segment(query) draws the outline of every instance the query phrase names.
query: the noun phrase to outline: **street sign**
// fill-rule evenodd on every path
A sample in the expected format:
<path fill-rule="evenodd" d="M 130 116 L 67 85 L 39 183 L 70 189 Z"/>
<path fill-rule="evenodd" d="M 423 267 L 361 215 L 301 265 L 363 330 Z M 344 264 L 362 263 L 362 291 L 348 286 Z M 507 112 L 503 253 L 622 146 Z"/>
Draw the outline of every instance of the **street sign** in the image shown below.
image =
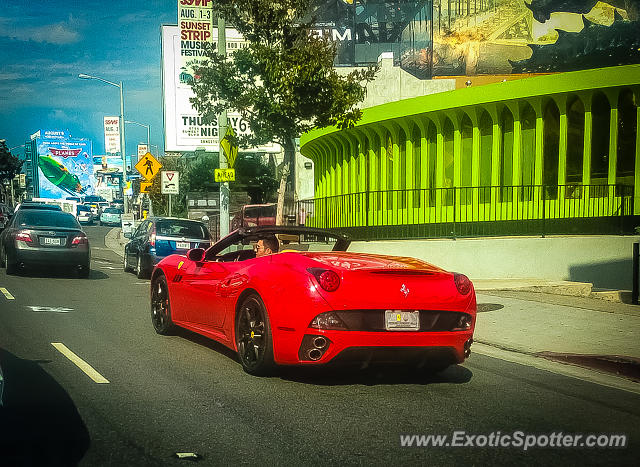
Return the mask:
<path fill-rule="evenodd" d="M 142 182 L 141 180 L 140 187 L 140 193 L 149 193 L 151 192 L 151 188 L 153 185 L 153 183 L 151 182 Z"/>
<path fill-rule="evenodd" d="M 179 172 L 175 171 L 161 171 L 161 194 L 179 194 Z"/>
<path fill-rule="evenodd" d="M 147 152 L 144 156 L 140 158 L 140 159 L 135 166 L 136 170 L 147 180 L 150 181 L 156 176 L 158 172 L 162 167 L 162 165 L 151 153 Z"/>
<path fill-rule="evenodd" d="M 121 214 L 121 220 L 122 234 L 129 233 L 129 234 L 133 233 L 134 227 L 134 214 L 132 213 L 125 213 Z"/>
<path fill-rule="evenodd" d="M 228 168 L 234 168 L 235 163 L 238 151 L 238 148 L 234 131 L 232 126 L 228 125 L 226 130 L 225 135 L 220 144 L 222 148 L 228 164 Z"/>
<path fill-rule="evenodd" d="M 226 182 L 235 181 L 235 169 L 214 169 L 214 178 L 215 182 Z"/>

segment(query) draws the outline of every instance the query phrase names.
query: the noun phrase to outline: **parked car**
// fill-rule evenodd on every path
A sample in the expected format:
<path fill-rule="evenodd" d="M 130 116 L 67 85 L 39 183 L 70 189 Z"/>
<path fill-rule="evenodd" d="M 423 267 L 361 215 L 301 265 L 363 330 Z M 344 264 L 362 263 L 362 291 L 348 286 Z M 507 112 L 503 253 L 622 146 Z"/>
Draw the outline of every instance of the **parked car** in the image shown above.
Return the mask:
<path fill-rule="evenodd" d="M 214 339 L 235 351 L 245 371 L 255 375 L 270 374 L 276 365 L 314 366 L 343 363 L 361 365 L 378 362 L 411 365 L 421 371 L 438 372 L 450 365 L 463 362 L 470 354 L 477 308 L 473 285 L 465 275 L 446 271 L 419 259 L 376 254 L 347 252 L 350 241 L 346 236 L 322 229 L 288 226 L 273 226 L 240 229 L 225 237 L 208 249 L 195 248 L 182 255 L 172 255 L 159 262 L 151 277 L 151 318 L 155 331 L 160 334 L 170 334 L 176 325 Z M 273 254 L 259 255 L 268 243 Z"/>
<path fill-rule="evenodd" d="M 77 220 L 72 214 L 48 209 L 20 209 L 12 218 L 10 222 L 0 235 L 0 265 L 6 268 L 7 275 L 15 273 L 19 267 L 35 265 L 60 266 L 76 269 L 80 277 L 88 277 L 90 270 L 90 251 L 88 239 Z"/>
<path fill-rule="evenodd" d="M 77 205 L 77 218 L 80 224 L 93 224 L 94 220 L 94 216 L 89 207 L 81 204 Z"/>
<path fill-rule="evenodd" d="M 270 204 L 264 204 L 244 205 L 234 216 L 231 221 L 231 230 L 235 230 L 244 227 L 252 227 L 266 225 L 276 225 L 276 213 L 277 205 L 272 203 Z"/>
<path fill-rule="evenodd" d="M 0 230 L 4 228 L 9 221 L 11 217 L 13 214 L 13 210 L 6 205 L 2 203 L 0 203 Z"/>
<path fill-rule="evenodd" d="M 122 211 L 118 209 L 111 207 L 106 207 L 102 212 L 100 219 L 100 225 L 117 226 L 121 226 L 121 219 Z"/>
<path fill-rule="evenodd" d="M 159 217 L 157 218 L 150 218 L 142 222 L 130 236 L 130 241 L 125 245 L 124 268 L 126 272 L 135 271 L 139 278 L 148 278 L 154 266 L 163 258 L 175 253 L 185 254 L 189 250 L 195 248 L 208 248 L 211 244 L 211 237 L 206 225 L 199 221 L 183 219 Z"/>

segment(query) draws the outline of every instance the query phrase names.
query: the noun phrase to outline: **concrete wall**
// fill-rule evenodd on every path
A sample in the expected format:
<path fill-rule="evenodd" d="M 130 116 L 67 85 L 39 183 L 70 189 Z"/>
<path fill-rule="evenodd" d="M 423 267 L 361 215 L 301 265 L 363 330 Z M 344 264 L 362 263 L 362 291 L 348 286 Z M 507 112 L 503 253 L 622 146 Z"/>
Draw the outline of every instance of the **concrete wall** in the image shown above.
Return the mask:
<path fill-rule="evenodd" d="M 511 237 L 491 238 L 416 240 L 353 242 L 349 250 L 357 252 L 379 253 L 420 258 L 448 270 L 464 273 L 472 279 L 504 279 L 508 278 L 529 279 L 562 280 L 591 283 L 598 288 L 630 290 L 632 286 L 632 243 L 640 241 L 640 236 L 562 236 L 558 237 Z"/>
<path fill-rule="evenodd" d="M 393 66 L 393 53 L 384 53 L 379 57 L 378 64 L 381 68 L 373 81 L 367 85 L 367 92 L 365 100 L 358 106 L 363 109 L 395 101 L 453 90 L 456 88 L 456 79 L 448 79 L 420 80 L 398 66 Z M 340 74 L 347 74 L 357 68 L 351 67 L 340 67 L 335 70 Z"/>

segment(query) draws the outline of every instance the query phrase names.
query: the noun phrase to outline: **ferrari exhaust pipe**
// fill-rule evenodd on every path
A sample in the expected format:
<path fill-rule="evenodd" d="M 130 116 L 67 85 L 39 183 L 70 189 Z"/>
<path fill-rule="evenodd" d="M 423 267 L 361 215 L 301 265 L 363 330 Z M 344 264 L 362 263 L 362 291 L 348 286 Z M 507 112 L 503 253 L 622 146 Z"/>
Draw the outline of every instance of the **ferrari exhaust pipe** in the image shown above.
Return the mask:
<path fill-rule="evenodd" d="M 319 360 L 322 356 L 323 354 L 319 349 L 315 348 L 308 351 L 307 355 L 310 360 L 315 361 Z"/>
<path fill-rule="evenodd" d="M 324 337 L 320 336 L 319 336 L 315 338 L 314 337 L 313 344 L 317 349 L 321 349 L 325 347 L 327 343 L 326 339 Z"/>

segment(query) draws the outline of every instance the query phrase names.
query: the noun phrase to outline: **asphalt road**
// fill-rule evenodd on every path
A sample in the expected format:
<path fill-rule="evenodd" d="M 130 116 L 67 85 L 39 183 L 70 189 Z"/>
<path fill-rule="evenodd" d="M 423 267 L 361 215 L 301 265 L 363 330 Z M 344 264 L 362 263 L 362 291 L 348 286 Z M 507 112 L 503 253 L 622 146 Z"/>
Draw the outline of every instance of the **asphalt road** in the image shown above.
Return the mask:
<path fill-rule="evenodd" d="M 212 342 L 186 331 L 170 337 L 157 336 L 150 323 L 148 283 L 122 271 L 120 259 L 103 245 L 107 227 L 87 227 L 93 252 L 92 276 L 84 280 L 59 270 L 37 271 L 18 276 L 0 275 L 0 360 L 6 381 L 5 406 L 0 412 L 0 446 L 6 465 L 180 465 L 188 461 L 174 458 L 176 452 L 198 453 L 201 465 L 288 465 L 541 464 L 634 464 L 640 452 L 640 396 L 634 394 L 473 353 L 466 362 L 431 378 L 406 370 L 380 369 L 347 372 L 286 370 L 276 377 L 258 378 L 245 374 L 231 352 Z M 615 449 L 584 448 L 446 447 L 401 447 L 400 435 L 453 435 L 456 430 L 471 435 L 509 434 L 519 431 L 529 434 L 627 434 L 628 447 Z M 68 349 L 97 371 L 96 382 L 59 350 Z"/>

